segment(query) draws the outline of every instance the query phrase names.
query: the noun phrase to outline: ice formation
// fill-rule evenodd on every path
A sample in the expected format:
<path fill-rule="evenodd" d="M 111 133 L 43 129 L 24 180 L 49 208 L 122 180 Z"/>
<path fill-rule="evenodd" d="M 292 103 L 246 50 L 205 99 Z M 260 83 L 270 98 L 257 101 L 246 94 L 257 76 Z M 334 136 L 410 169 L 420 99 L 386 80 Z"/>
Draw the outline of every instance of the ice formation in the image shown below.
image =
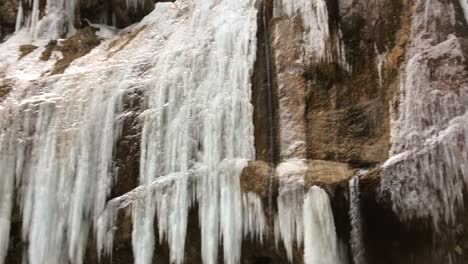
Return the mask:
<path fill-rule="evenodd" d="M 365 264 L 365 250 L 363 242 L 362 217 L 361 219 L 360 188 L 359 184 L 360 178 L 358 177 L 364 173 L 360 173 L 349 181 L 349 198 L 350 208 L 349 215 L 351 223 L 351 227 L 350 244 L 353 257 L 354 263 Z"/>
<path fill-rule="evenodd" d="M 408 46 L 406 64 L 401 82 L 400 105 L 392 114 L 391 157 L 384 166 L 383 189 L 390 192 L 394 207 L 402 218 L 427 217 L 431 219 L 436 229 L 445 224 L 452 225 L 456 220 L 457 211 L 463 204 L 463 190 L 468 182 L 468 114 L 467 110 L 468 94 L 468 86 L 465 67 L 466 59 L 460 41 L 456 36 L 445 33 L 440 28 L 445 27 L 452 30 L 455 26 L 451 15 L 441 15 L 442 10 L 455 12 L 451 5 L 437 1 L 426 1 L 420 0 L 415 2 L 415 11 L 425 15 L 413 15 L 412 28 L 412 44 Z M 443 60 L 436 68 L 430 68 L 431 62 Z"/>
<path fill-rule="evenodd" d="M 72 32 L 73 10 L 78 1 L 47 1 L 46 17 L 38 18 L 38 0 L 34 0 L 31 13 L 18 12 L 18 33 L 1 45 L 0 58 L 6 62 L 4 72 L 16 87 L 0 104 L 0 163 L 3 173 L 0 179 L 0 264 L 4 261 L 8 243 L 14 188 L 21 188 L 19 203 L 22 215 L 22 240 L 28 244 L 23 260 L 35 264 L 83 263 L 86 244 L 94 231 L 99 253 L 111 255 L 118 210 L 129 210 L 133 224 L 132 240 L 136 264 L 152 263 L 156 243 L 155 224 L 158 228 L 158 238 L 169 245 L 171 263 L 183 263 L 189 210 L 194 203 L 198 204 L 203 264 L 218 263 L 218 248 L 222 243 L 224 263 L 235 264 L 240 262 L 242 241 L 247 238 L 263 241 L 267 233 L 267 221 L 260 197 L 252 193 L 241 193 L 239 176 L 247 161 L 255 158 L 252 117 L 253 108 L 250 102 L 250 81 L 256 53 L 257 12 L 254 0 L 180 0 L 173 3 L 158 3 L 153 11 L 140 23 L 122 31 L 142 30 L 132 41 L 124 43 L 112 42 L 120 37 L 113 30 L 105 36 L 114 39 L 106 40 L 89 54 L 73 62 L 63 75 L 48 76 L 48 71 L 55 61 L 38 63 L 31 57 L 41 54 L 48 39 Z M 337 242 L 329 198 L 323 190 L 314 187 L 304 194 L 303 185 L 304 160 L 290 160 L 278 168 L 283 175 L 291 175 L 283 183 L 283 191 L 278 199 L 277 238 L 283 241 L 291 260 L 293 242 L 304 243 L 306 263 L 314 263 L 318 253 L 330 263 L 339 263 Z M 136 92 L 144 97 L 140 119 L 142 124 L 139 187 L 126 194 L 108 201 L 115 174 L 113 157 L 116 143 L 122 133 L 122 121 L 130 114 L 124 106 L 127 98 Z M 31 34 L 40 47 L 20 61 L 15 46 L 26 41 L 23 37 Z"/>
<path fill-rule="evenodd" d="M 122 99 L 125 95 L 142 87 L 148 79 L 141 70 L 142 65 L 150 63 L 152 58 L 145 58 L 159 46 L 152 44 L 153 36 L 146 36 L 149 38 L 140 40 L 142 55 L 135 55 L 131 50 L 123 50 L 117 55 L 109 59 L 105 52 L 109 47 L 100 47 L 71 66 L 64 75 L 56 76 L 46 76 L 35 82 L 31 81 L 47 73 L 48 68 L 37 62 L 26 58 L 14 64 L 16 52 L 8 54 L 2 52 L 1 56 L 6 58 L 6 77 L 15 83 L 15 88 L 3 102 L 0 108 L 1 121 L 0 142 L 1 162 L 0 167 L 5 168 L 6 173 L 2 174 L 2 190 L 0 198 L 2 227 L 0 235 L 1 249 L 0 256 L 4 256 L 7 242 L 10 211 L 12 204 L 12 181 L 17 188 L 21 186 L 20 206 L 23 218 L 23 240 L 29 242 L 25 257 L 31 263 L 64 263 L 69 260 L 73 263 L 81 263 L 88 234 L 104 209 L 106 200 L 112 181 L 112 155 L 115 141 L 120 133 L 120 119 L 126 114 L 122 108 Z M 1 50 L 8 52 L 10 47 L 25 39 L 20 38 L 24 32 L 18 32 L 18 36 L 14 36 L 1 45 Z M 8 55 L 12 55 L 14 59 L 10 60 Z M 24 71 L 25 67 L 33 70 Z"/>
<path fill-rule="evenodd" d="M 76 4 L 78 0 L 47 0 L 45 7 L 45 15 L 41 17 L 41 11 L 40 0 L 32 0 L 28 1 L 19 1 L 19 11 L 17 17 L 16 29 L 18 31 L 24 27 L 30 34 L 33 39 L 56 39 L 72 33 L 74 32 L 74 25 L 73 27 Z M 32 7 L 30 12 L 25 12 L 23 5 L 29 5 Z"/>
<path fill-rule="evenodd" d="M 309 264 L 344 264 L 346 258 L 336 235 L 335 226 L 329 198 L 327 193 L 322 189 L 314 185 L 306 192 L 301 188 L 290 190 L 284 190 L 278 198 L 278 212 L 275 218 L 275 235 L 278 246 L 281 240 L 287 252 L 288 260 L 293 264 L 293 247 L 304 247 L 304 263 Z"/>
<path fill-rule="evenodd" d="M 80 0 L 46 0 L 45 6 L 44 10 L 41 9 L 41 0 L 20 0 L 19 3 L 16 25 L 16 30 L 17 32 L 23 29 L 29 33 L 29 38 L 34 39 L 55 39 L 62 38 L 66 36 L 71 36 L 75 31 L 74 25 L 75 19 L 75 12 L 80 3 Z M 143 0 L 125 0 L 124 2 L 127 8 L 137 8 L 142 4 Z M 24 6 L 30 7 L 29 13 L 25 11 Z M 41 16 L 42 11 L 44 11 L 44 16 Z"/>
<path fill-rule="evenodd" d="M 312 84 L 303 76 L 310 71 L 312 67 L 329 63 L 340 66 L 345 71 L 350 70 L 345 55 L 341 32 L 339 25 L 331 25 L 327 3 L 323 0 L 301 0 L 297 1 L 285 0 L 274 0 L 273 5 L 273 17 L 271 25 L 272 45 L 274 47 L 273 60 L 280 67 L 272 67 L 275 71 L 275 78 L 277 82 L 277 92 L 280 96 L 278 102 L 278 126 L 282 128 L 279 137 L 279 155 L 281 159 L 306 158 L 307 140 L 306 134 L 307 126 L 305 108 L 308 89 L 313 89 Z M 294 55 L 288 58 L 284 57 L 283 49 L 290 49 Z M 287 36 L 283 35 L 285 30 L 289 32 Z"/>
<path fill-rule="evenodd" d="M 335 31 L 330 28 L 329 21 L 329 17 L 327 4 L 325 0 L 301 0 L 297 1 L 285 0 L 275 0 L 274 11 L 274 16 L 278 17 L 285 14 L 290 18 L 292 24 L 294 18 L 299 17 L 302 23 L 304 30 L 303 38 L 304 42 L 304 60 L 308 63 L 310 59 L 313 62 L 338 62 L 344 69 L 348 69 L 341 33 L 339 29 Z"/>

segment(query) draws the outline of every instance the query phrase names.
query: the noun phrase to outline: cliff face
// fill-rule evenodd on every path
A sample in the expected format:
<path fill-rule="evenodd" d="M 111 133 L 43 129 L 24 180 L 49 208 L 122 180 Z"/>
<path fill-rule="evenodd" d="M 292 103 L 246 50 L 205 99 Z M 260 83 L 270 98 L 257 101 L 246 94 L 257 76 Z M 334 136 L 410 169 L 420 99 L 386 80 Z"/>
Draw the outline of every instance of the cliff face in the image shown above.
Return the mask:
<path fill-rule="evenodd" d="M 468 174 L 467 133 L 468 77 L 467 68 L 468 4 L 462 0 L 341 0 L 191 1 L 79 1 L 72 7 L 51 1 L 23 2 L 19 29 L 13 36 L 19 4 L 18 0 L 7 0 L 0 3 L 0 61 L 0 140 L 0 162 L 5 168 L 5 176 L 0 176 L 0 209 L 7 217 L 0 216 L 0 264 L 5 251 L 5 263 L 37 262 L 106 263 L 317 263 L 467 263 L 465 200 Z M 48 231 L 56 235 L 45 246 L 40 242 Z M 58 249 L 62 243 L 68 252 Z"/>
<path fill-rule="evenodd" d="M 2 2 L 0 5 L 0 12 L 1 16 L 0 21 L 0 41 L 7 35 L 8 35 L 14 32 L 15 28 L 17 11 L 19 5 L 19 1 L 15 0 L 7 0 Z"/>

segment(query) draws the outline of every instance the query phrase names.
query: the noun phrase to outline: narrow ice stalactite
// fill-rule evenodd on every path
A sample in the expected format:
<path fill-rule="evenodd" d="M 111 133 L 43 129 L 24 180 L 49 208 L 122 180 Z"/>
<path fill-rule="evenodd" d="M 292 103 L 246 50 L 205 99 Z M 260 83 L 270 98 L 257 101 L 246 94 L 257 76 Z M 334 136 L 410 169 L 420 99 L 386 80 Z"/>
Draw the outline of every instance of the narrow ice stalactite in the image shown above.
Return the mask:
<path fill-rule="evenodd" d="M 402 219 L 409 219 L 415 217 L 432 219 L 435 229 L 439 230 L 440 226 L 446 224 L 451 225 L 455 223 L 457 210 L 463 205 L 463 190 L 468 182 L 468 115 L 467 111 L 468 93 L 468 83 L 466 79 L 466 60 L 460 39 L 453 35 L 455 26 L 452 15 L 441 15 L 442 10 L 455 12 L 451 3 L 419 0 L 415 2 L 415 13 L 412 20 L 412 42 L 407 49 L 407 57 L 401 82 L 400 100 L 398 109 L 392 112 L 391 149 L 391 158 L 384 164 L 382 188 L 390 193 L 395 210 Z"/>
<path fill-rule="evenodd" d="M 303 212 L 304 232 L 304 264 L 344 264 L 345 262 L 341 252 L 336 234 L 335 225 L 329 197 L 327 193 L 322 189 L 316 186 L 312 186 L 306 194 L 304 198 Z"/>
<path fill-rule="evenodd" d="M 279 159 L 307 158 L 307 115 L 306 111 L 308 87 L 312 84 L 305 76 L 313 67 L 327 63 L 340 65 L 343 70 L 350 70 L 345 57 L 344 46 L 339 25 L 334 28 L 330 25 L 329 11 L 325 0 L 274 0 L 273 5 L 273 17 L 271 27 L 273 57 L 274 63 L 279 67 L 274 67 L 277 87 L 278 101 L 278 125 L 281 129 L 279 140 Z"/>
<path fill-rule="evenodd" d="M 105 198 L 109 191 L 110 180 L 108 172 L 111 165 L 115 113 L 119 111 L 120 96 L 118 92 L 104 99 L 100 91 L 90 94 L 89 90 L 78 88 L 81 92 L 76 93 L 76 82 L 66 83 L 67 78 L 56 86 L 52 83 L 49 92 L 23 100 L 16 98 L 7 99 L 6 106 L 16 114 L 4 117 L 14 122 L 2 127 L 1 138 L 8 139 L 8 144 L 17 148 L 15 160 L 9 162 L 18 164 L 14 173 L 18 188 L 20 184 L 24 190 L 21 195 L 23 219 L 23 240 L 28 242 L 28 257 L 31 262 L 44 263 L 62 263 L 69 259 L 74 263 L 81 263 L 86 236 L 94 216 L 99 215 L 104 206 Z M 11 150 L 1 148 L 2 155 L 11 156 Z M 90 101 L 84 100 L 81 96 L 94 98 Z M 85 106 L 89 107 L 87 112 L 83 110 Z M 91 217 L 83 220 L 83 215 Z M 96 112 L 104 113 L 98 117 Z M 61 90 L 62 95 L 55 94 Z M 87 82 L 82 79 L 82 85 Z"/>
<path fill-rule="evenodd" d="M 386 58 L 387 52 L 379 53 L 379 51 L 376 44 L 375 46 L 374 44 L 374 48 L 376 55 L 376 64 L 378 76 L 379 83 L 379 87 L 382 88 L 383 88 L 383 71 L 386 60 Z"/>
<path fill-rule="evenodd" d="M 349 215 L 351 223 L 351 227 L 350 244 L 353 257 L 354 263 L 365 264 L 365 250 L 363 242 L 362 223 L 361 213 L 359 177 L 358 175 L 349 180 L 349 196 L 350 208 Z"/>
<path fill-rule="evenodd" d="M 460 4 L 463 10 L 463 11 L 465 18 L 465 19 L 468 24 L 468 0 L 460 0 Z"/>

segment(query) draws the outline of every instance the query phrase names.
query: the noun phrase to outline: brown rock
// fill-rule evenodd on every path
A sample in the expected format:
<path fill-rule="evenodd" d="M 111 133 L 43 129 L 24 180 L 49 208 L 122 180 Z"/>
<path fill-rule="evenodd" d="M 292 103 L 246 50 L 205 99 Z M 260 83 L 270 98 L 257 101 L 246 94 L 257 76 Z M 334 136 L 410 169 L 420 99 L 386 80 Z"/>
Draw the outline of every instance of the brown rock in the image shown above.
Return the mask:
<path fill-rule="evenodd" d="M 306 173 L 305 182 L 306 186 L 318 185 L 325 184 L 335 184 L 340 182 L 347 181 L 353 176 L 355 175 L 355 172 L 348 164 L 321 160 L 313 160 L 309 161 L 307 175 Z"/>

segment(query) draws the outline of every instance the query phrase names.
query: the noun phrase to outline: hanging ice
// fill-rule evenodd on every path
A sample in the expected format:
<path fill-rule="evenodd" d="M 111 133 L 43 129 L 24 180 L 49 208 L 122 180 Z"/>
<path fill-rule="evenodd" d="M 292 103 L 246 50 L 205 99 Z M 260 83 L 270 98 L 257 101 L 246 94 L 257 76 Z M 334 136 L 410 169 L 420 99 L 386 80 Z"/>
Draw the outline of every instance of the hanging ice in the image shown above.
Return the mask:
<path fill-rule="evenodd" d="M 304 246 L 304 263 L 309 264 L 315 264 L 319 263 L 328 264 L 342 264 L 346 263 L 345 258 L 336 235 L 335 226 L 329 198 L 327 192 L 316 186 L 312 186 L 306 194 L 303 190 L 293 190 L 282 193 L 278 199 L 278 214 L 275 220 L 275 230 L 277 240 L 281 239 L 288 255 L 289 261 L 293 263 L 293 242 L 296 242 L 296 247 Z"/>
<path fill-rule="evenodd" d="M 463 10 L 466 21 L 468 24 L 468 0 L 460 0 L 460 4 Z"/>
<path fill-rule="evenodd" d="M 23 216 L 23 241 L 28 243 L 26 261 L 33 264 L 82 263 L 90 232 L 96 231 L 98 252 L 111 254 L 116 211 L 126 208 L 131 209 L 133 225 L 132 241 L 136 264 L 151 264 L 156 243 L 165 241 L 169 245 L 171 263 L 183 263 L 189 208 L 196 202 L 198 206 L 202 245 L 202 259 L 205 264 L 218 263 L 218 248 L 222 243 L 224 263 L 235 264 L 240 262 L 242 241 L 247 238 L 263 241 L 267 227 L 261 199 L 253 193 L 241 193 L 239 175 L 249 160 L 256 158 L 254 151 L 250 81 L 256 53 L 257 12 L 254 0 L 180 0 L 174 3 L 158 3 L 154 11 L 132 30 L 142 30 L 133 40 L 125 43 L 106 41 L 86 56 L 75 61 L 61 76 L 44 76 L 40 70 L 27 81 L 22 81 L 11 70 L 12 78 L 18 79 L 14 90 L 2 103 L 0 110 L 0 167 L 5 170 L 0 180 L 0 261 L 3 261 L 7 247 L 14 185 L 22 187 L 21 205 Z M 315 187 L 305 194 L 302 186 L 282 193 L 278 199 L 277 238 L 283 241 L 291 259 L 293 242 L 304 243 L 308 262 L 319 250 L 330 260 L 338 256 L 336 239 L 328 196 L 324 191 Z M 122 128 L 121 120 L 128 115 L 123 103 L 128 95 L 137 92 L 143 95 L 143 112 L 139 117 L 142 123 L 140 173 L 140 186 L 128 193 L 107 202 L 114 176 L 113 153 Z M 38 1 L 33 1 L 33 12 L 25 18 L 19 13 L 18 20 L 39 37 L 59 38 L 65 24 L 71 31 L 75 2 L 48 0 L 45 18 L 39 18 Z M 315 237 L 328 237 L 319 249 Z M 158 227 L 160 241 L 155 241 L 154 225 Z M 305 168 L 299 160 L 296 167 Z"/>
<path fill-rule="evenodd" d="M 7 171 L 1 177 L 2 184 L 0 196 L 0 205 L 2 226 L 0 235 L 2 263 L 8 237 L 9 215 L 8 211 L 11 206 L 11 185 L 15 180 L 17 189 L 21 187 L 22 229 L 22 239 L 29 244 L 24 253 L 28 263 L 82 263 L 85 246 L 89 233 L 103 210 L 112 180 L 112 155 L 115 141 L 120 133 L 120 120 L 123 114 L 122 101 L 124 94 L 131 93 L 145 82 L 141 70 L 136 70 L 143 56 L 129 55 L 128 51 L 124 51 L 110 59 L 99 47 L 94 53 L 75 62 L 64 75 L 44 77 L 34 82 L 21 80 L 22 75 L 14 75 L 16 71 L 7 71 L 15 82 L 15 88 L 2 103 L 0 129 L 0 167 Z M 148 45 L 142 51 L 150 52 L 152 46 Z M 132 58 L 133 68 L 128 66 L 128 58 Z"/>
<path fill-rule="evenodd" d="M 45 10 L 41 10 L 40 0 L 32 0 L 24 5 L 32 5 L 30 12 L 25 12 L 23 8 L 23 1 L 19 1 L 19 11 L 17 16 L 16 29 L 18 32 L 23 27 L 30 32 L 30 36 L 34 39 L 56 39 L 65 36 L 74 32 L 74 28 L 75 10 L 78 0 L 46 0 Z M 41 11 L 45 11 L 44 17 L 41 17 Z"/>
<path fill-rule="evenodd" d="M 330 202 L 328 195 L 324 190 L 316 186 L 311 187 L 306 193 L 304 190 L 304 176 L 307 172 L 307 164 L 304 160 L 295 159 L 282 162 L 277 169 L 280 180 L 280 189 L 278 199 L 278 210 L 274 223 L 276 243 L 278 247 L 280 240 L 285 248 L 289 261 L 293 264 L 293 246 L 300 248 L 303 244 L 304 250 L 304 263 L 309 264 L 323 263 L 324 264 L 344 264 L 346 258 L 340 245 L 336 235 L 334 220 Z"/>
<path fill-rule="evenodd" d="M 303 209 L 304 219 L 304 264 L 345 264 L 344 259 L 341 253 L 336 235 L 334 220 L 328 195 L 322 188 L 312 186 L 305 196 Z"/>

